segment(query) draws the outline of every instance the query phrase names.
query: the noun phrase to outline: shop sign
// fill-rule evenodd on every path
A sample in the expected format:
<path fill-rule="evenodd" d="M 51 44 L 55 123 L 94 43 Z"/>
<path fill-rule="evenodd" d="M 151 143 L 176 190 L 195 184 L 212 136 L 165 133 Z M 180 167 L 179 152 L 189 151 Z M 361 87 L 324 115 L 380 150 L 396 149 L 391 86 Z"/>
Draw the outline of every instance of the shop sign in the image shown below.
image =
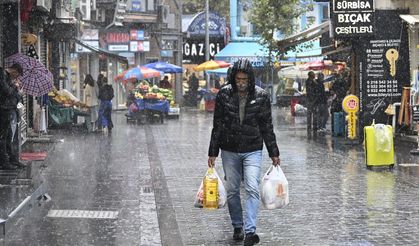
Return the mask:
<path fill-rule="evenodd" d="M 129 51 L 129 49 L 128 45 L 108 45 L 108 50 L 111 51 Z"/>
<path fill-rule="evenodd" d="M 404 24 L 398 16 L 404 12 L 399 10 L 377 10 L 375 14 L 377 19 L 376 24 L 376 31 L 373 39 L 361 39 L 356 44 L 355 51 L 359 60 L 358 70 L 358 74 L 360 105 L 361 112 L 363 112 L 362 125 L 371 125 L 373 119 L 379 123 L 387 122 L 387 116 L 384 112 L 388 105 L 401 100 L 402 90 L 402 86 L 410 86 L 409 50 L 408 39 L 408 33 Z"/>
<path fill-rule="evenodd" d="M 130 31 L 130 40 L 139 40 L 141 41 L 145 39 L 144 32 L 144 30 L 139 30 L 133 29 L 131 30 Z"/>
<path fill-rule="evenodd" d="M 359 111 L 359 99 L 357 96 L 353 95 L 347 95 L 342 102 L 342 106 L 345 112 L 348 113 L 353 112 L 355 113 Z"/>
<path fill-rule="evenodd" d="M 419 105 L 413 105 L 412 110 L 412 117 L 413 121 L 418 122 L 419 122 Z"/>
<path fill-rule="evenodd" d="M 188 63 L 197 64 L 201 63 L 205 61 L 205 40 L 203 39 L 187 39 L 183 44 L 183 60 L 187 61 Z M 214 59 L 214 56 L 225 46 L 224 44 L 224 40 L 222 39 L 210 39 L 209 47 L 209 51 L 210 59 Z"/>
<path fill-rule="evenodd" d="M 348 37 L 371 36 L 374 34 L 375 30 L 375 0 L 333 0 L 332 4 L 333 28 L 335 37 Z"/>
<path fill-rule="evenodd" d="M 130 51 L 135 52 L 140 52 L 144 51 L 144 48 L 143 41 L 133 41 L 129 42 Z"/>
<path fill-rule="evenodd" d="M 144 51 L 143 49 L 144 52 L 149 52 L 150 50 L 150 42 L 148 41 L 143 41 L 143 47 Z"/>
<path fill-rule="evenodd" d="M 132 1 L 132 4 L 131 11 L 136 12 L 140 12 L 141 10 L 141 1 Z"/>
<path fill-rule="evenodd" d="M 81 53 L 89 53 L 92 51 L 89 49 L 85 48 L 85 47 L 80 45 L 76 43 L 76 52 Z M 83 43 L 84 43 L 95 48 L 99 48 L 99 41 L 83 41 Z"/>
<path fill-rule="evenodd" d="M 250 61 L 254 69 L 255 68 L 262 68 L 264 67 L 266 62 L 267 62 L 267 58 L 266 57 L 256 56 L 247 57 L 243 56 L 237 56 L 233 57 L 226 57 L 225 61 L 232 64 L 241 59 L 246 59 Z"/>
<path fill-rule="evenodd" d="M 173 57 L 173 51 L 171 50 L 161 50 L 160 54 L 162 58 L 163 57 Z"/>
<path fill-rule="evenodd" d="M 106 34 L 106 42 L 109 44 L 125 43 L 129 43 L 130 39 L 130 34 L 126 32 L 111 32 Z"/>
<path fill-rule="evenodd" d="M 210 37 L 224 37 L 226 32 L 226 23 L 224 17 L 223 17 L 219 15 L 215 12 L 210 11 L 209 16 L 209 33 Z M 198 36 L 205 37 L 206 29 L 206 24 L 205 12 L 201 12 L 195 16 L 188 27 L 187 32 L 188 37 Z"/>
<path fill-rule="evenodd" d="M 342 107 L 347 114 L 346 118 L 347 122 L 348 136 L 349 139 L 355 139 L 357 135 L 357 130 L 356 132 L 357 126 L 357 117 L 356 115 L 359 110 L 359 99 L 357 96 L 353 95 L 347 95 L 342 102 Z"/>
<path fill-rule="evenodd" d="M 99 33 L 98 29 L 85 29 L 84 28 L 83 33 L 81 37 L 81 40 L 99 40 Z"/>

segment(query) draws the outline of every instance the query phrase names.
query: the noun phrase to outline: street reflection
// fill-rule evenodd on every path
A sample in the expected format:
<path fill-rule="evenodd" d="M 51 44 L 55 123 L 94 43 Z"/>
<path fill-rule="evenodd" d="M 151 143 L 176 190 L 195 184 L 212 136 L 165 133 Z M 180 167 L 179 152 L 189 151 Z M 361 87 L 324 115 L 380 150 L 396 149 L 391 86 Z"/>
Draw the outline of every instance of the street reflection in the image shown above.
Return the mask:
<path fill-rule="evenodd" d="M 393 172 L 383 171 L 368 171 L 366 174 L 366 183 L 367 187 L 366 194 L 367 216 L 367 229 L 371 232 L 377 233 L 379 231 L 386 231 L 386 237 L 394 238 L 396 232 L 394 231 L 396 220 L 395 205 L 396 201 L 395 190 L 395 176 Z"/>

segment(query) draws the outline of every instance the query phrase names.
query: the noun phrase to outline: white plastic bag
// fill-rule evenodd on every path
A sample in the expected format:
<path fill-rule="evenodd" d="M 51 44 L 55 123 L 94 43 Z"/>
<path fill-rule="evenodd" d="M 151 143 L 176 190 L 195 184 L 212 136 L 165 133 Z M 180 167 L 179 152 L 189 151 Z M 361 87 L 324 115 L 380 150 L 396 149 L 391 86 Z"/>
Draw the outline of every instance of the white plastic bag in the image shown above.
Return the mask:
<path fill-rule="evenodd" d="M 288 182 L 282 170 L 279 166 L 272 166 L 268 170 L 264 176 L 262 182 L 262 192 L 261 197 L 263 205 L 268 209 L 272 209 L 281 208 L 285 207 L 289 202 L 289 195 Z"/>
<path fill-rule="evenodd" d="M 222 181 L 219 176 L 215 169 L 214 168 L 214 173 L 216 176 L 218 180 L 218 208 L 221 208 L 225 206 L 227 199 L 227 193 Z M 194 202 L 194 206 L 198 208 L 203 208 L 203 200 L 204 196 L 203 185 L 203 179 L 195 196 Z M 204 177 L 206 176 L 205 174 Z"/>
<path fill-rule="evenodd" d="M 376 150 L 376 151 L 381 152 L 390 152 L 391 150 L 392 137 L 391 133 L 392 129 L 388 126 L 383 124 L 375 124 L 374 126 L 375 130 Z"/>

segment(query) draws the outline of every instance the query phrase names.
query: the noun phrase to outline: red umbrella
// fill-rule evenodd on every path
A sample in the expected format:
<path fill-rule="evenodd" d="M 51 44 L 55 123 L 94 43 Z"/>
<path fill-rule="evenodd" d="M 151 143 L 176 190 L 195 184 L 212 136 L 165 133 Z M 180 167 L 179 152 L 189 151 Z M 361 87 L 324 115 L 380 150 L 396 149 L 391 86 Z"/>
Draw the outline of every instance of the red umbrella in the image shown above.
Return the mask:
<path fill-rule="evenodd" d="M 126 82 L 136 80 L 140 80 L 149 78 L 160 77 L 162 76 L 162 72 L 153 69 L 140 66 L 138 66 L 125 71 L 124 71 L 120 74 L 119 74 L 115 77 L 115 81 L 119 81 Z"/>
<path fill-rule="evenodd" d="M 329 69 L 333 69 L 333 62 L 331 61 L 310 61 L 312 62 L 308 62 L 303 65 L 301 70 L 320 70 Z"/>
<path fill-rule="evenodd" d="M 22 83 L 22 88 L 24 92 L 30 95 L 35 96 L 41 96 L 46 94 L 53 89 L 53 76 L 51 72 L 38 60 L 28 56 L 18 53 L 11 56 L 5 58 L 6 66 L 11 66 L 16 63 L 20 65 L 23 70 L 23 74 L 18 78 Z"/>

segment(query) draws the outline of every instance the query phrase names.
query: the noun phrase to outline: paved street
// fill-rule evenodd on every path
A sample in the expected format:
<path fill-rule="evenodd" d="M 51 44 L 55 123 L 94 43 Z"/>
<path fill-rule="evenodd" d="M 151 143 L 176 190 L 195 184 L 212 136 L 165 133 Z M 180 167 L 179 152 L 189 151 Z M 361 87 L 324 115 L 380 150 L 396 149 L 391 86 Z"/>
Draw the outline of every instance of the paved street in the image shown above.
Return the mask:
<path fill-rule="evenodd" d="M 232 230 L 226 207 L 215 211 L 208 211 L 192 207 L 194 196 L 206 170 L 207 151 L 212 123 L 212 114 L 188 110 L 182 112 L 180 119 L 171 119 L 162 124 L 149 124 L 145 125 L 127 124 L 123 112 L 114 113 L 116 127 L 109 137 L 99 134 L 86 134 L 79 130 L 53 131 L 57 142 L 45 162 L 34 162 L 33 168 L 43 165 L 40 172 L 44 178 L 51 201 L 31 210 L 13 224 L 7 234 L 6 245 L 242 245 L 232 241 Z M 345 145 L 341 139 L 332 139 L 329 135 L 307 139 L 303 118 L 289 118 L 289 112 L 275 109 L 274 114 L 278 143 L 281 153 L 282 166 L 290 185 L 290 203 L 285 209 L 271 210 L 261 209 L 258 232 L 261 238 L 261 245 L 419 245 L 419 169 L 408 165 L 419 161 L 408 154 L 413 145 L 406 143 L 398 144 L 397 164 L 392 172 L 387 169 L 370 171 L 365 168 L 361 146 Z M 270 159 L 265 150 L 263 172 L 269 168 Z M 218 157 L 216 168 L 222 174 L 221 161 Z"/>

